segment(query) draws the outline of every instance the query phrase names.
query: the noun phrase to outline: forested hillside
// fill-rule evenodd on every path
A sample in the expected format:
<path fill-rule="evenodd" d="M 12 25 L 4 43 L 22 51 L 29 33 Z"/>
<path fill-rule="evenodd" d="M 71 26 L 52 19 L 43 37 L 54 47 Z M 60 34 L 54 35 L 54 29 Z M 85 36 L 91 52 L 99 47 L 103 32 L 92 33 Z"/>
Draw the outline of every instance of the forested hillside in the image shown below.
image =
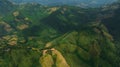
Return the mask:
<path fill-rule="evenodd" d="M 0 67 L 120 67 L 120 54 L 119 50 L 120 46 L 120 37 L 119 39 L 120 33 L 120 29 L 119 31 L 120 25 L 120 15 L 119 17 L 120 9 L 120 4 L 116 3 L 97 8 L 84 8 L 73 6 L 46 6 L 35 3 L 19 4 L 21 5 L 14 4 L 6 0 L 0 0 L 0 53 Z"/>

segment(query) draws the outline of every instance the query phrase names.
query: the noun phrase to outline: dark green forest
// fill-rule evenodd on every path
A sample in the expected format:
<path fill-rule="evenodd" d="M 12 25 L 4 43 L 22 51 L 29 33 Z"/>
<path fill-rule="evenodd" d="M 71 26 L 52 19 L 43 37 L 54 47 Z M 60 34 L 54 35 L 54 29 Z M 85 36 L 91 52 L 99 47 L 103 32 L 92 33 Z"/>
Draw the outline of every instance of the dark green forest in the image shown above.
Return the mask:
<path fill-rule="evenodd" d="M 0 0 L 0 67 L 120 67 L 120 32 L 120 3 L 115 3 L 100 7 L 95 8 L 89 7 L 90 8 L 85 8 L 74 6 L 69 6 L 65 5 L 61 6 L 44 6 L 36 3 L 32 3 L 20 4 L 20 5 L 11 3 L 7 0 Z"/>

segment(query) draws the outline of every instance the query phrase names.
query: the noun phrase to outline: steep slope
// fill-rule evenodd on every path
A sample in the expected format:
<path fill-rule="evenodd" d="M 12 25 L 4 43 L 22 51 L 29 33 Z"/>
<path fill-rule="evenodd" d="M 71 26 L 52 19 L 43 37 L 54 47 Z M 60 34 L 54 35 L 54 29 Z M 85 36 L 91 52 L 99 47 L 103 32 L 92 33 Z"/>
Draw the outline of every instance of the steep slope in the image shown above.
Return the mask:
<path fill-rule="evenodd" d="M 63 6 L 61 7 L 56 11 L 52 13 L 47 17 L 42 20 L 42 22 L 46 25 L 50 26 L 58 30 L 62 33 L 65 33 L 63 32 L 75 29 L 79 29 L 79 25 L 82 24 L 84 24 L 90 22 L 96 21 L 97 14 L 99 11 L 99 9 L 97 10 L 93 8 L 94 9 L 90 8 L 92 9 L 87 9 L 76 7 Z M 92 18 L 89 18 L 90 17 Z"/>
<path fill-rule="evenodd" d="M 115 54 L 115 46 L 112 42 L 112 40 L 111 42 L 112 38 L 111 35 L 109 35 L 103 25 L 102 25 L 98 23 L 99 24 L 90 25 L 92 26 L 87 26 L 82 29 L 78 32 L 79 31 L 74 31 L 66 34 L 53 41 L 50 42 L 51 44 L 52 45 L 48 47 L 53 47 L 57 49 L 63 53 L 63 57 L 64 55 L 68 63 L 71 67 L 95 67 L 99 66 L 104 67 L 113 67 L 115 64 L 115 60 L 117 56 Z M 109 58 L 106 57 L 110 56 L 109 57 Z"/>
<path fill-rule="evenodd" d="M 119 17 L 120 9 L 120 3 L 115 3 L 117 4 L 110 5 L 112 6 L 107 8 L 110 9 L 104 12 L 105 13 L 108 15 L 105 15 L 109 17 L 107 17 L 102 19 L 102 22 L 106 25 L 109 30 L 109 32 L 113 35 L 114 41 L 116 45 L 115 45 L 117 50 L 117 54 L 120 58 L 120 50 L 119 52 L 120 46 L 120 37 L 119 39 L 120 35 L 120 31 L 119 33 L 120 29 L 120 22 L 119 24 L 120 20 L 120 15 Z M 118 57 L 118 61 L 115 63 L 118 63 L 118 66 L 116 67 L 119 67 L 120 65 L 119 63 L 120 61 Z M 109 14 L 107 14 L 107 13 L 108 13 Z"/>
<path fill-rule="evenodd" d="M 120 16 L 118 14 L 120 13 L 119 9 L 120 11 L 120 4 L 119 3 L 117 4 L 110 5 L 112 6 L 107 8 L 109 9 L 105 10 L 107 12 L 106 15 L 108 12 L 108 17 L 102 19 L 102 21 L 109 29 L 109 30 L 113 35 L 114 37 L 115 35 L 115 39 L 116 39 L 120 40 L 116 37 L 120 37 L 119 36 L 119 32 L 117 31 L 120 31 L 119 29 L 120 23 L 119 24 L 120 20 Z M 105 13 L 105 12 L 104 11 L 104 13 Z M 110 15 L 111 15 L 111 16 L 110 17 Z"/>
<path fill-rule="evenodd" d="M 114 41 L 114 39 L 109 33 L 109 31 L 111 27 L 109 27 L 108 23 L 101 23 L 98 18 L 98 14 L 100 13 L 100 9 L 93 8 L 87 9 L 82 9 L 84 8 L 66 6 L 58 7 L 45 7 L 38 4 L 25 4 L 21 5 L 11 13 L 2 18 L 0 22 L 0 67 L 119 67 L 118 64 L 119 63 L 118 58 L 119 55 L 116 54 L 116 49 Z M 108 15 L 107 13 L 103 12 L 104 13 Z M 115 62 L 117 61 L 118 63 Z"/>
<path fill-rule="evenodd" d="M 11 12 L 15 9 L 15 7 L 12 3 L 7 0 L 0 0 L 0 16 L 3 15 L 1 16 L 9 14 Z"/>
<path fill-rule="evenodd" d="M 59 67 L 70 67 L 67 63 L 65 59 L 59 51 L 53 48 L 52 48 L 48 50 L 44 50 L 43 52 L 43 56 L 40 58 L 40 62 L 42 66 L 43 67 L 54 67 L 52 66 Z M 52 55 L 49 54 L 51 51 Z M 48 63 L 49 63 L 49 64 L 48 65 Z"/>
<path fill-rule="evenodd" d="M 20 44 L 18 44 L 15 46 L 11 46 L 7 45 L 7 47 L 5 47 L 5 43 L 1 44 L 2 45 L 4 44 L 3 48 L 1 48 L 2 52 L 1 61 L 1 66 L 4 66 L 9 64 L 4 62 L 8 62 L 12 61 L 11 62 L 9 66 L 13 67 L 14 66 L 23 67 L 35 66 L 39 66 L 42 65 L 42 67 L 45 67 L 49 65 L 50 63 L 51 67 L 52 65 L 56 67 L 70 67 L 68 66 L 75 67 L 95 67 L 99 66 L 104 67 L 114 67 L 115 65 L 115 60 L 117 57 L 115 53 L 115 47 L 112 41 L 112 38 L 110 34 L 109 35 L 106 29 L 102 24 L 97 23 L 93 23 L 91 24 L 85 25 L 85 27 L 80 27 L 82 28 L 78 31 L 72 31 L 65 34 L 56 38 L 57 39 L 51 39 L 49 43 L 46 43 L 46 47 L 45 45 L 41 50 L 39 47 L 35 47 L 35 41 L 33 43 L 29 43 L 29 45 L 28 45 L 24 43 L 20 46 Z M 26 64 L 26 61 L 30 61 L 28 62 Z M 49 62 L 50 62 L 49 64 L 45 64 Z M 34 46 L 30 46 L 30 45 L 34 45 Z M 41 46 L 40 44 L 37 45 Z M 21 53 L 21 55 L 18 54 Z M 33 58 L 32 59 L 32 60 L 29 59 Z M 21 61 L 18 60 L 22 59 L 21 60 Z M 35 61 L 34 62 L 34 63 L 31 62 Z M 40 61 L 39 59 L 40 57 Z M 6 57 L 8 58 L 5 58 Z"/>

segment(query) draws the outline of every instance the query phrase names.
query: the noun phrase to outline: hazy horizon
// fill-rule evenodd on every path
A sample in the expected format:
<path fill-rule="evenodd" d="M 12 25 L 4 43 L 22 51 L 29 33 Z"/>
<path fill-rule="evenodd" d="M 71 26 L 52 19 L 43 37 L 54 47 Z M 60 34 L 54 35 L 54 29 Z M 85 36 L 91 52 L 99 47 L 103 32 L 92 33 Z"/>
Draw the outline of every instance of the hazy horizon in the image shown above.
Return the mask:
<path fill-rule="evenodd" d="M 22 3 L 38 3 L 44 5 L 49 5 L 53 4 L 51 5 L 58 4 L 67 4 L 65 5 L 70 4 L 92 4 L 93 5 L 95 4 L 98 5 L 96 4 L 100 5 L 109 4 L 114 2 L 118 0 L 49 0 L 51 1 L 47 0 L 8 0 L 15 3 L 19 3 L 17 4 Z"/>

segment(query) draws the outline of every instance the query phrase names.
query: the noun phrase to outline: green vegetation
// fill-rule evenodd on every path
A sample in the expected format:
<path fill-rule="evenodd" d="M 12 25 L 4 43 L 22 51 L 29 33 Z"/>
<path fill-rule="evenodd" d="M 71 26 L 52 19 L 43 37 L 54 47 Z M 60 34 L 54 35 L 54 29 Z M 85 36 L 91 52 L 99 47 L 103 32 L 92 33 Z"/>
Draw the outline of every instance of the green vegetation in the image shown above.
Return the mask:
<path fill-rule="evenodd" d="M 83 8 L 68 6 L 46 7 L 39 4 L 30 4 L 12 5 L 14 4 L 8 2 L 7 7 L 4 3 L 3 6 L 5 5 L 6 9 L 3 11 L 7 11 L 8 6 L 11 5 L 15 7 L 11 8 L 10 12 L 0 13 L 1 18 L 0 19 L 0 67 L 119 67 L 120 65 L 120 56 L 119 47 L 120 49 L 119 26 L 120 16 L 118 15 L 120 10 L 119 6 L 120 4 L 115 4 L 107 6 L 109 7 L 99 8 Z M 110 7 L 108 6 L 113 6 L 115 7 Z M 3 9 L 0 8 L 0 10 L 3 10 Z M 2 2 L 4 1 L 0 1 L 0 3 Z M 112 12 L 113 14 L 110 13 Z"/>

